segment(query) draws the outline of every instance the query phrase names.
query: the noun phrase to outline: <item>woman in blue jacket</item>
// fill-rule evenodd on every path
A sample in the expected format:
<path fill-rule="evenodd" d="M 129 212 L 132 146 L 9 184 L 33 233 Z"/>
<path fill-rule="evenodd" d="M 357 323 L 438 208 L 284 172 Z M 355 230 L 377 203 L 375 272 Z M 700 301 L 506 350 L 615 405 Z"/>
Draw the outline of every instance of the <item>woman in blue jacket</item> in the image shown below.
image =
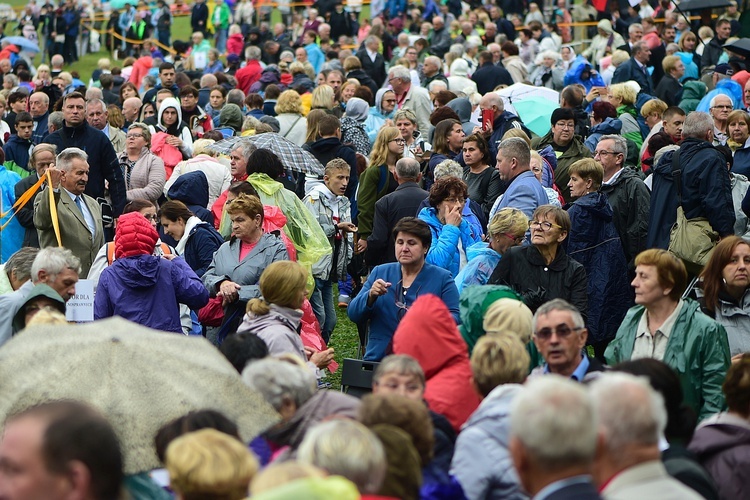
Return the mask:
<path fill-rule="evenodd" d="M 224 242 L 220 234 L 209 224 L 194 216 L 184 203 L 177 201 L 170 201 L 162 205 L 158 215 L 165 233 L 177 241 L 176 250 L 178 254 L 182 256 L 199 277 L 203 276 L 211 263 L 213 259 L 214 254 Z"/>
<path fill-rule="evenodd" d="M 462 180 L 454 177 L 444 177 L 433 183 L 429 198 L 430 207 L 423 208 L 419 213 L 418 217 L 426 222 L 430 229 L 433 241 L 426 258 L 427 263 L 432 264 L 450 271 L 452 276 L 457 276 L 462 265 L 467 262 L 466 251 L 470 246 L 482 240 L 481 228 L 476 228 L 465 219 L 462 214 L 468 195 L 468 188 Z"/>
<path fill-rule="evenodd" d="M 425 258 L 430 248 L 432 241 L 431 230 L 425 222 L 413 217 L 407 217 L 400 220 L 393 229 L 395 236 L 395 251 L 398 262 L 376 266 L 370 274 L 362 289 L 349 305 L 347 311 L 350 319 L 356 323 L 369 323 L 369 332 L 364 359 L 370 361 L 379 361 L 392 351 L 391 342 L 396 328 L 410 307 L 419 296 L 430 294 L 440 297 L 447 306 L 456 322 L 459 323 L 459 296 L 454 282 L 449 272 L 425 262 Z"/>

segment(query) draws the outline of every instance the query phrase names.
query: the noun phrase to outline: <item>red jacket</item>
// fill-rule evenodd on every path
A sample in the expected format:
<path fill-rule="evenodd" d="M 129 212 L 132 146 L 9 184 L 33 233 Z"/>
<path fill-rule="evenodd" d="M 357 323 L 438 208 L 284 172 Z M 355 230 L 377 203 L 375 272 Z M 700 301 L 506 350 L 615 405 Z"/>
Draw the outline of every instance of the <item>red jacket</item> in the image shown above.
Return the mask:
<path fill-rule="evenodd" d="M 243 34 L 237 33 L 228 37 L 226 45 L 228 55 L 229 54 L 235 54 L 241 56 L 244 46 L 244 39 Z"/>
<path fill-rule="evenodd" d="M 240 69 L 234 74 L 237 81 L 237 88 L 241 89 L 246 94 L 248 94 L 252 84 L 259 80 L 262 72 L 262 68 L 258 60 L 252 60 L 247 62 L 246 66 Z"/>
<path fill-rule="evenodd" d="M 425 374 L 426 386 L 424 397 L 432 411 L 445 415 L 458 434 L 462 425 L 479 405 L 480 401 L 470 382 L 472 375 L 467 346 L 460 334 L 455 321 L 443 301 L 435 295 L 423 295 L 416 300 L 398 326 L 393 339 L 393 354 L 405 354 L 417 359 Z"/>

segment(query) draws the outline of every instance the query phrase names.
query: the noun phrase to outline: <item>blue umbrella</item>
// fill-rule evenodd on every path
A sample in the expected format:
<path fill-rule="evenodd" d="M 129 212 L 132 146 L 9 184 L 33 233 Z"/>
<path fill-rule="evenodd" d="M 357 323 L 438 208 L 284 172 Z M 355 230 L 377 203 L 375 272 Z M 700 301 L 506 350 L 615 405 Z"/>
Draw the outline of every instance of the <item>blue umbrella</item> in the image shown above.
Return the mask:
<path fill-rule="evenodd" d="M 40 50 L 37 44 L 30 40 L 24 37 L 20 36 L 13 36 L 2 39 L 5 41 L 16 46 L 21 50 L 26 50 L 32 52 L 39 52 Z"/>
<path fill-rule="evenodd" d="M 531 131 L 540 136 L 546 135 L 549 131 L 551 127 L 550 121 L 552 113 L 559 105 L 556 101 L 541 97 L 533 96 L 512 102 L 519 117 L 523 122 Z"/>

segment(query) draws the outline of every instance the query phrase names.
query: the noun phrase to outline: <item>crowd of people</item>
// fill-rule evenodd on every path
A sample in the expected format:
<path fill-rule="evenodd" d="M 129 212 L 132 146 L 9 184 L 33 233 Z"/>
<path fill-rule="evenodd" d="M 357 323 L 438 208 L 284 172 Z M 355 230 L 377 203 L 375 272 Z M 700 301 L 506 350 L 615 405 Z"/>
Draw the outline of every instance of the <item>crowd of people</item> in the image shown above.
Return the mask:
<path fill-rule="evenodd" d="M 32 0 L 17 28 L 41 35 L 43 63 L 36 66 L 19 47 L 0 38 L 1 188 L 4 212 L 0 282 L 0 346 L 24 341 L 24 329 L 47 323 L 62 324 L 80 278 L 94 282 L 93 320 L 117 316 L 168 335 L 203 336 L 222 352 L 242 380 L 278 413 L 280 421 L 248 443 L 227 416 L 207 408 L 164 423 L 153 444 L 165 469 L 124 476 L 122 434 L 86 402 L 54 401 L 6 415 L 0 449 L 0 498 L 176 498 L 625 499 L 736 499 L 750 496 L 746 473 L 750 435 L 750 239 L 750 69 L 731 45 L 742 28 L 736 4 L 709 22 L 691 22 L 667 0 L 609 9 L 596 1 L 576 5 L 515 2 L 373 2 L 366 18 L 360 2 L 333 0 L 298 9 L 279 1 L 281 21 L 271 26 L 268 9 L 250 1 L 140 2 L 111 11 L 110 26 L 129 40 L 115 43 L 119 60 L 103 58 L 87 83 L 75 72 L 77 27 L 100 3 L 39 6 Z M 358 329 L 362 363 L 371 368 L 362 399 L 330 389 L 343 310 Z M 686 219 L 707 225 L 715 246 L 702 266 L 674 254 L 672 227 Z M 542 121 L 518 113 L 503 91 L 524 86 L 558 97 Z M 191 40 L 173 40 L 173 13 L 190 13 Z"/>

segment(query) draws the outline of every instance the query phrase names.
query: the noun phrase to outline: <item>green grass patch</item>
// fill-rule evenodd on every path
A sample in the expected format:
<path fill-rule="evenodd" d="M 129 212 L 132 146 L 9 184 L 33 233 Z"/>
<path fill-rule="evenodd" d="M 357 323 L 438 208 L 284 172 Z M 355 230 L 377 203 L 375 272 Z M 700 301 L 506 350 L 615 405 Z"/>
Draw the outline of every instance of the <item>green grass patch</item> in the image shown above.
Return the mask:
<path fill-rule="evenodd" d="M 334 390 L 340 390 L 341 382 L 341 377 L 344 358 L 358 358 L 359 337 L 356 325 L 347 317 L 347 308 L 341 308 L 337 307 L 337 315 L 338 321 L 331 338 L 329 346 L 335 349 L 335 360 L 340 364 L 339 368 L 335 373 L 329 374 L 326 380 L 332 384 Z M 338 292 L 337 287 L 334 287 L 334 298 L 338 298 Z"/>

